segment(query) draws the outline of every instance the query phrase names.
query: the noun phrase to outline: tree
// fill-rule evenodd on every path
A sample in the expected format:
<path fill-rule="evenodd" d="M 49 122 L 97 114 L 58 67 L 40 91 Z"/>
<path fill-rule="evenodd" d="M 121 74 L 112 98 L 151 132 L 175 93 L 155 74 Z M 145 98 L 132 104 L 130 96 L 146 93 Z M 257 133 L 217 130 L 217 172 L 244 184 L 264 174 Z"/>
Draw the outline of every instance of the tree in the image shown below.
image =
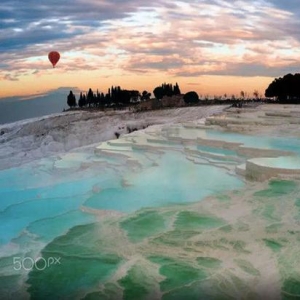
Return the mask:
<path fill-rule="evenodd" d="M 130 90 L 128 91 L 130 95 L 130 102 L 134 102 L 135 103 L 139 101 L 140 97 L 141 96 L 139 91 L 137 90 Z"/>
<path fill-rule="evenodd" d="M 156 87 L 153 91 L 153 93 L 156 99 L 160 100 L 161 99 L 162 99 L 165 94 L 164 91 L 163 87 Z"/>
<path fill-rule="evenodd" d="M 94 104 L 94 96 L 93 92 L 91 88 L 90 87 L 87 95 L 87 103 L 89 107 Z"/>
<path fill-rule="evenodd" d="M 151 93 L 148 93 L 145 89 L 142 93 L 141 100 L 149 100 L 151 96 Z"/>
<path fill-rule="evenodd" d="M 118 102 L 122 103 L 124 105 L 128 105 L 130 102 L 130 100 L 132 96 L 131 92 L 127 90 L 120 90 L 122 91 L 118 92 Z"/>
<path fill-rule="evenodd" d="M 183 98 L 185 102 L 185 103 L 190 104 L 194 104 L 199 102 L 199 98 L 198 94 L 194 91 L 189 91 L 191 92 L 187 92 L 184 96 Z"/>
<path fill-rule="evenodd" d="M 245 92 L 243 91 L 241 91 L 240 94 L 243 99 L 245 98 Z"/>
<path fill-rule="evenodd" d="M 171 83 L 165 84 L 167 83 L 163 83 L 162 85 L 155 88 L 153 92 L 154 96 L 158 99 L 162 99 L 164 95 L 171 97 L 174 95 L 176 95 L 181 94 L 180 89 L 178 83 L 174 84 L 176 85 L 174 87 Z"/>
<path fill-rule="evenodd" d="M 300 100 L 300 74 L 298 73 L 297 73 L 293 75 L 291 74 L 287 74 L 281 78 L 276 78 L 270 83 L 268 87 L 265 91 L 265 96 L 268 97 L 272 97 L 270 98 L 276 97 L 279 101 L 288 102 L 286 101 L 293 102 L 299 102 Z"/>
<path fill-rule="evenodd" d="M 256 89 L 253 93 L 254 98 L 257 99 L 259 98 L 259 93 Z"/>
<path fill-rule="evenodd" d="M 176 81 L 176 83 L 174 87 L 174 93 L 173 91 L 174 95 L 180 95 L 181 93 L 178 83 Z"/>
<path fill-rule="evenodd" d="M 164 91 L 164 95 L 168 95 L 166 96 L 171 97 L 173 94 L 173 88 L 172 84 L 168 84 L 164 83 L 162 86 Z"/>
<path fill-rule="evenodd" d="M 71 108 L 76 106 L 76 98 L 72 91 L 71 90 L 67 98 L 67 103 L 70 108 L 71 106 Z"/>
<path fill-rule="evenodd" d="M 99 92 L 97 88 L 97 91 L 96 96 L 94 101 L 94 105 L 98 107 L 103 107 L 104 105 L 104 94 Z"/>
<path fill-rule="evenodd" d="M 79 107 L 81 108 L 85 106 L 86 106 L 86 99 L 85 95 L 81 94 L 83 93 L 81 91 L 80 96 L 78 102 Z"/>

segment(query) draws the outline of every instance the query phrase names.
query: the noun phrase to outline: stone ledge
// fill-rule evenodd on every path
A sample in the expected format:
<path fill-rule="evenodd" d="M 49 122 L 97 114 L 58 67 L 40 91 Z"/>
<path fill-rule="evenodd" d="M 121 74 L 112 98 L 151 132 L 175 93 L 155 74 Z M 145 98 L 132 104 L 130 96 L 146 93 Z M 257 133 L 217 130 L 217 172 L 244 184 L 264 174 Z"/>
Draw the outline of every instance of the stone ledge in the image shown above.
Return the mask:
<path fill-rule="evenodd" d="M 246 165 L 245 175 L 246 179 L 254 180 L 259 181 L 263 181 L 267 180 L 271 178 L 285 176 L 287 175 L 300 176 L 300 156 L 286 156 L 288 157 L 266 158 L 256 158 L 247 160 Z"/>

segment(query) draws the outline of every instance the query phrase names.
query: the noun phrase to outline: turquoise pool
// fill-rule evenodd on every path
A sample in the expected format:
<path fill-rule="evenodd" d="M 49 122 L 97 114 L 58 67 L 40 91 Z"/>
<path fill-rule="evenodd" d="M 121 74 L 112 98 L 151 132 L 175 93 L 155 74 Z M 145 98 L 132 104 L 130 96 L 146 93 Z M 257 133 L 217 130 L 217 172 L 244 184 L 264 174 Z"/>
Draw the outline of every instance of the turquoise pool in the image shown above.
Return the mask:
<path fill-rule="evenodd" d="M 292 139 L 266 138 L 204 130 L 187 129 L 178 125 L 158 131 L 150 136 L 165 141 L 161 143 L 141 138 L 138 133 L 123 141 L 132 141 L 133 147 L 114 144 L 105 146 L 96 154 L 84 150 L 43 159 L 15 168 L 0 171 L 0 295 L 8 296 L 50 299 L 67 297 L 83 299 L 144 299 L 159 296 L 165 299 L 181 298 L 185 294 L 192 296 L 203 294 L 208 299 L 213 299 L 226 291 L 230 294 L 232 290 L 220 284 L 215 296 L 208 294 L 206 285 L 194 286 L 196 280 L 226 280 L 222 276 L 232 279 L 238 285 L 238 280 L 222 269 L 227 256 L 216 258 L 218 251 L 236 252 L 242 257 L 253 250 L 244 240 L 242 232 L 246 235 L 252 218 L 266 218 L 266 227 L 279 221 L 274 203 L 265 203 L 265 198 L 250 192 L 251 206 L 257 200 L 259 204 L 245 212 L 247 217 L 242 217 L 243 210 L 239 208 L 247 193 L 245 180 L 234 173 L 234 169 L 240 162 L 223 160 L 222 156 L 239 156 L 232 150 L 195 144 L 183 146 L 180 142 L 168 141 L 168 137 L 219 139 L 242 143 L 246 146 L 294 151 L 298 154 L 300 142 Z M 232 263 L 256 277 L 260 273 L 242 258 Z M 47 262 L 60 258 L 60 266 L 48 265 L 40 271 L 41 265 L 29 265 L 38 258 L 42 258 Z M 295 199 L 298 189 L 292 184 L 284 186 L 288 199 Z M 202 152 L 214 155 L 212 159 L 202 156 Z M 215 272 L 220 272 L 219 277 L 210 276 Z M 200 203 L 205 199 L 213 199 L 209 202 Z M 239 221 L 229 221 L 233 218 Z M 255 219 L 255 224 L 261 224 Z"/>

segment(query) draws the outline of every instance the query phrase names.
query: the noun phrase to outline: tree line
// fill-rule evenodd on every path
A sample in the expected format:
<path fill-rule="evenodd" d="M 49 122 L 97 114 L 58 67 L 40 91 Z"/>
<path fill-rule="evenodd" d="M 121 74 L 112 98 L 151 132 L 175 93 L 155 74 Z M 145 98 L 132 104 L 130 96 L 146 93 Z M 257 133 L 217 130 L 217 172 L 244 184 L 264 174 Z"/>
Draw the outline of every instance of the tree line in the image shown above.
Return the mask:
<path fill-rule="evenodd" d="M 269 98 L 276 98 L 279 102 L 292 103 L 300 103 L 300 74 L 298 73 L 294 74 L 294 75 L 289 73 L 289 74 L 284 75 L 283 77 L 275 78 L 269 85 L 265 92 L 265 96 Z"/>
<path fill-rule="evenodd" d="M 97 90 L 95 93 L 90 87 L 87 93 L 81 92 L 78 101 L 71 90 L 67 98 L 67 103 L 69 107 L 73 108 L 77 106 L 81 108 L 86 107 L 96 107 L 100 108 L 111 107 L 120 108 L 135 104 L 141 101 L 149 100 L 151 97 L 151 93 L 145 90 L 141 93 L 137 90 L 131 90 L 123 89 L 119 86 L 112 86 L 105 94 Z M 274 99 L 280 102 L 291 103 L 300 103 L 300 73 L 293 74 L 287 74 L 282 77 L 276 78 L 271 82 L 265 92 L 266 102 L 270 102 Z M 164 83 L 154 88 L 153 94 L 156 99 L 160 100 L 165 96 L 171 97 L 175 95 L 182 95 L 178 82 L 174 85 L 170 83 Z M 233 95 L 229 99 L 225 93 L 224 96 L 224 100 L 221 100 L 222 97 L 215 97 L 211 103 L 234 103 L 247 100 L 254 101 L 261 101 L 262 98 L 256 89 L 253 94 L 253 98 L 246 97 L 246 93 L 241 90 L 240 98 Z M 187 104 L 198 104 L 200 99 L 196 91 L 189 91 L 183 95 L 184 102 Z M 209 103 L 208 97 L 206 97 L 202 102 Z"/>
<path fill-rule="evenodd" d="M 157 87 L 153 90 L 153 95 L 154 93 L 155 98 L 160 100 L 161 99 L 165 96 L 169 96 L 170 97 L 174 95 L 180 95 L 181 93 L 178 83 L 175 84 L 175 86 L 171 85 L 173 84 L 168 84 L 164 83 L 162 85 Z"/>
<path fill-rule="evenodd" d="M 95 94 L 90 87 L 87 93 L 81 93 L 77 102 L 76 97 L 71 90 L 67 98 L 67 103 L 69 107 L 73 108 L 77 106 L 81 108 L 86 107 L 90 108 L 93 107 L 100 108 L 111 107 L 120 108 L 135 104 L 141 101 L 149 100 L 151 97 L 151 93 L 145 90 L 141 93 L 137 90 L 129 90 L 123 89 L 119 86 L 111 86 L 106 94 L 102 93 L 97 90 Z M 178 95 L 182 95 L 180 88 L 178 82 L 174 85 L 170 83 L 164 83 L 154 88 L 153 94 L 156 99 L 161 100 L 165 96 L 170 97 Z M 191 91 L 183 94 L 183 99 L 186 104 L 197 104 L 200 100 L 198 95 L 195 91 Z"/>
<path fill-rule="evenodd" d="M 143 101 L 151 99 L 151 93 L 145 90 L 141 93 L 137 90 L 129 90 L 123 89 L 119 86 L 112 86 L 105 95 L 103 92 L 96 91 L 95 93 L 90 87 L 87 93 L 81 93 L 77 102 L 76 97 L 71 90 L 67 98 L 67 102 L 68 106 L 72 108 L 77 106 L 81 108 L 86 107 L 117 107 L 119 108 Z M 165 96 L 181 95 L 180 89 L 178 83 L 174 85 L 169 83 L 169 84 L 164 83 L 160 86 L 156 87 L 153 91 L 153 93 L 156 99 L 161 99 Z"/>
<path fill-rule="evenodd" d="M 71 90 L 67 98 L 67 102 L 68 106 L 73 107 L 79 106 L 80 108 L 85 107 L 105 107 L 114 105 L 119 107 L 129 105 L 130 102 L 138 101 L 139 98 L 144 99 L 150 98 L 151 94 L 144 90 L 141 96 L 138 90 L 127 90 L 123 89 L 119 86 L 111 86 L 106 94 L 97 90 L 95 94 L 90 87 L 87 93 L 81 92 L 77 103 L 76 98 Z"/>

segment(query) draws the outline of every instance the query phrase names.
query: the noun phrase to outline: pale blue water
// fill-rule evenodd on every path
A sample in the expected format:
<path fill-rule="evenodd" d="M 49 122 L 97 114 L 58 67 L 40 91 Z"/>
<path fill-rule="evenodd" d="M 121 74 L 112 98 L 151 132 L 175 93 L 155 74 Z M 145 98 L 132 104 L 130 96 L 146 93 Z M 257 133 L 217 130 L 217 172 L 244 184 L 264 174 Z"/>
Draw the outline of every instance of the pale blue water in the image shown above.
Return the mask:
<path fill-rule="evenodd" d="M 298 156 L 291 156 L 293 157 L 285 156 L 281 156 L 283 157 L 269 158 L 260 158 L 254 159 L 255 163 L 257 163 L 261 165 L 274 168 L 278 168 L 294 170 L 300 170 L 300 157 Z"/>
<path fill-rule="evenodd" d="M 97 209 L 130 212 L 146 207 L 154 207 L 180 203 L 195 202 L 211 194 L 229 188 L 241 187 L 241 180 L 230 175 L 223 169 L 206 165 L 197 165 L 187 159 L 182 153 L 171 151 L 162 155 L 152 154 L 138 151 L 136 156 L 141 163 L 139 171 L 133 171 L 125 165 L 116 167 L 115 163 L 105 167 L 93 168 L 93 157 L 86 156 L 86 161 L 91 163 L 90 170 L 78 168 L 74 173 L 74 161 L 71 165 L 72 169 L 68 177 L 67 162 L 62 170 L 53 167 L 46 172 L 40 169 L 36 163 L 22 167 L 1 171 L 0 208 L 0 244 L 8 243 L 22 233 L 25 229 L 29 231 L 42 220 L 55 220 L 63 224 L 64 215 L 67 219 L 68 213 L 78 211 L 82 205 Z M 58 232 L 58 226 L 49 227 L 49 233 L 44 231 L 43 235 L 54 236 L 51 228 Z M 83 213 L 78 213 L 76 217 L 85 221 L 89 218 Z M 129 186 L 122 186 L 122 180 L 129 181 Z M 66 230 L 66 226 L 62 226 L 62 232 Z M 157 164 L 152 166 L 154 158 Z M 61 160 L 57 160 L 61 166 Z M 78 167 L 81 162 L 77 162 Z M 34 233 L 39 233 L 36 229 Z"/>
<path fill-rule="evenodd" d="M 214 147 L 204 146 L 197 146 L 197 148 L 198 150 L 215 154 L 227 155 L 230 156 L 235 156 L 237 155 L 236 151 L 231 150 L 227 149 L 222 149 Z"/>
<path fill-rule="evenodd" d="M 0 171 L 0 277 L 9 274 L 20 275 L 7 266 L 5 271 L 1 272 L 1 259 L 7 259 L 13 254 L 6 251 L 7 247 L 18 246 L 15 252 L 20 255 L 35 250 L 36 254 L 46 245 L 81 225 L 95 223 L 99 217 L 83 211 L 82 207 L 100 210 L 110 210 L 125 213 L 132 213 L 144 208 L 163 207 L 178 204 L 182 205 L 199 201 L 208 196 L 218 194 L 228 190 L 238 189 L 244 187 L 244 181 L 230 172 L 225 168 L 219 166 L 218 162 L 224 165 L 222 158 L 212 160 L 215 164 L 211 164 L 199 154 L 196 164 L 185 151 L 183 145 L 171 142 L 167 145 L 170 149 L 160 148 L 161 144 L 149 142 L 149 146 L 156 147 L 161 151 L 135 149 L 130 152 L 130 160 L 126 161 L 125 157 L 99 156 L 90 153 L 90 151 L 59 157 L 48 158 L 19 167 Z M 243 142 L 246 146 L 271 148 L 285 150 L 292 150 L 299 153 L 300 142 L 292 139 L 267 138 L 253 137 L 236 134 L 217 132 L 209 130 L 205 131 L 206 138 L 219 139 L 235 142 Z M 172 136 L 197 137 L 204 133 L 192 129 L 172 128 L 171 132 L 165 129 L 158 137 L 168 135 Z M 193 148 L 207 153 L 237 156 L 235 151 L 198 145 Z M 232 161 L 228 164 L 238 164 Z"/>
<path fill-rule="evenodd" d="M 131 212 L 144 207 L 154 207 L 168 205 L 174 203 L 184 203 L 198 201 L 211 194 L 230 188 L 240 187 L 242 183 L 239 179 L 230 175 L 223 169 L 213 166 L 195 164 L 189 160 L 180 152 L 168 151 L 163 155 L 154 154 L 141 150 L 134 150 L 136 158 L 140 163 L 140 170 L 136 172 L 128 170 L 126 166 L 118 165 L 118 159 L 111 157 L 102 157 L 102 160 L 107 162 L 107 166 L 82 171 L 79 167 L 81 162 L 78 156 L 71 162 L 71 158 L 65 157 L 66 162 L 63 168 L 55 168 L 55 158 L 50 158 L 21 167 L 0 171 L 0 244 L 8 243 L 19 235 L 23 230 L 35 228 L 34 224 L 38 224 L 42 220 L 61 220 L 69 214 L 77 211 L 76 218 L 85 220 L 94 218 L 89 215 L 88 219 L 85 213 L 78 213 L 78 209 L 83 205 L 93 208 L 126 212 Z M 255 137 L 232 133 L 222 133 L 211 130 L 205 130 L 205 138 L 218 139 L 235 142 L 240 142 L 247 146 L 252 146 L 296 151 L 300 151 L 300 141 L 293 139 L 287 139 Z M 171 136 L 198 137 L 204 132 L 192 129 L 172 128 L 171 132 L 166 129 L 163 134 L 167 133 Z M 197 146 L 197 150 L 225 155 L 237 155 L 232 150 L 203 146 Z M 83 153 L 81 158 L 91 163 L 99 158 Z M 122 180 L 130 181 L 128 186 L 122 186 Z M 101 192 L 93 192 L 93 186 L 98 186 Z M 182 145 L 174 145 L 174 149 L 182 150 Z M 58 160 L 59 165 L 63 165 L 63 160 Z M 72 170 L 71 175 L 68 169 L 68 164 Z M 66 226 L 62 226 L 62 231 L 66 230 Z M 55 236 L 50 231 L 48 236 Z M 55 232 L 59 231 L 55 225 Z M 47 236 L 47 231 L 42 234 Z M 156 165 L 151 164 L 155 161 Z M 77 168 L 76 172 L 72 172 Z"/>
<path fill-rule="evenodd" d="M 275 137 L 259 136 L 245 135 L 237 133 L 229 132 L 222 132 L 214 130 L 208 129 L 191 129 L 181 128 L 177 130 L 172 130 L 167 132 L 169 136 L 183 137 L 188 138 L 201 138 L 217 140 L 225 141 L 229 142 L 240 143 L 247 147 L 252 147 L 270 149 L 275 149 L 288 151 L 292 151 L 300 155 L 300 140 L 293 138 Z"/>
<path fill-rule="evenodd" d="M 85 224 L 92 222 L 95 219 L 91 215 L 83 213 L 77 209 L 75 210 L 70 210 L 66 213 L 38 220 L 30 223 L 27 227 L 28 230 L 39 237 L 43 242 L 49 242 L 54 239 L 54 238 L 66 233 L 69 229 L 78 225 Z"/>
<path fill-rule="evenodd" d="M 136 173 L 128 174 L 127 178 L 131 185 L 127 187 L 117 186 L 119 187 L 102 189 L 101 193 L 94 195 L 85 202 L 86 205 L 94 208 L 101 209 L 117 210 L 124 212 L 131 212 L 144 207 L 155 207 L 178 203 L 185 203 L 198 201 L 211 194 L 224 190 L 229 187 L 235 188 L 242 186 L 242 182 L 238 179 L 226 173 L 226 171 L 213 166 L 203 165 L 197 165 L 185 158 L 181 153 L 170 151 L 155 162 L 159 165 L 150 167 L 140 173 Z"/>

